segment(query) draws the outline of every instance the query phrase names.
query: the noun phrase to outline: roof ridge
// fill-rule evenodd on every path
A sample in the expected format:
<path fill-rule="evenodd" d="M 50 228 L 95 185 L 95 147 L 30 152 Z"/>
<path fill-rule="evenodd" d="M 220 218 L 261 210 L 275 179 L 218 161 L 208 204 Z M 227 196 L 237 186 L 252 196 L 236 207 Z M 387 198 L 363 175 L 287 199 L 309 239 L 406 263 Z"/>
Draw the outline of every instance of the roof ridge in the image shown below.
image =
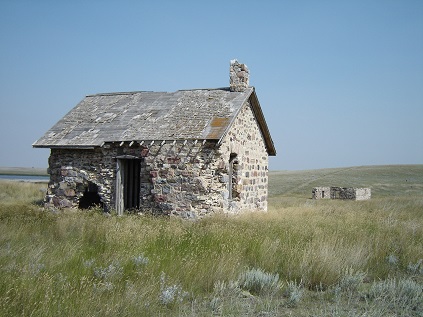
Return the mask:
<path fill-rule="evenodd" d="M 105 93 L 101 93 L 86 95 L 86 97 L 103 96 L 124 95 L 131 95 L 133 94 L 146 92 L 153 93 L 166 93 L 166 92 L 148 91 L 131 91 L 129 92 L 117 92 Z"/>
<path fill-rule="evenodd" d="M 188 91 L 205 90 L 229 90 L 229 87 L 222 87 L 218 88 L 202 88 L 186 89 L 180 89 L 176 91 Z"/>
<path fill-rule="evenodd" d="M 187 91 L 206 90 L 221 90 L 230 91 L 230 87 L 220 87 L 218 88 L 202 88 L 184 89 L 180 89 L 173 92 L 161 91 L 145 91 L 141 90 L 139 91 L 119 92 L 99 93 L 86 95 L 86 97 L 104 96 L 125 95 L 132 95 L 138 93 L 171 93 Z M 248 89 L 250 89 L 254 88 L 253 86 L 249 86 Z"/>

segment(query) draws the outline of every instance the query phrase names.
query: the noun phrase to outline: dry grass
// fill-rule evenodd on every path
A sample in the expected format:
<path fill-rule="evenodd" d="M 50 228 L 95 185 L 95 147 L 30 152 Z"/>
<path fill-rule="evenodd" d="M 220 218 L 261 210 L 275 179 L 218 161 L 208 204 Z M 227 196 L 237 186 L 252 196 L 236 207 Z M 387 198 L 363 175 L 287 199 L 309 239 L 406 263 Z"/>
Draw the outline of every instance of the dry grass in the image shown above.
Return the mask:
<path fill-rule="evenodd" d="M 4 180 L 0 180 L 0 204 L 20 204 L 37 203 L 41 202 L 44 198 L 46 190 L 47 184 L 45 183 L 18 182 Z"/>
<path fill-rule="evenodd" d="M 0 316 L 69 316 L 73 315 L 96 316 L 170 316 L 265 316 L 385 316 L 389 313 L 399 316 L 423 316 L 422 304 L 423 260 L 423 197 L 416 192 L 395 191 L 395 195 L 377 194 L 371 201 L 315 201 L 299 194 L 311 184 L 304 185 L 300 180 L 305 174 L 290 177 L 271 174 L 271 196 L 268 213 L 252 213 L 234 217 L 219 215 L 196 222 L 141 216 L 104 216 L 99 210 L 87 211 L 69 211 L 53 214 L 33 204 L 44 195 L 37 184 L 0 182 Z M 281 182 L 278 176 L 284 179 L 288 194 L 277 194 L 275 183 Z M 369 173 L 376 184 L 383 177 L 368 171 L 361 176 L 363 183 Z M 402 178 L 410 173 L 401 167 L 402 172 L 393 171 L 393 176 Z M 414 175 L 413 186 L 420 186 L 421 175 Z M 344 180 L 344 175 L 340 172 L 332 175 Z M 244 282 L 246 275 L 254 284 Z M 372 186 L 374 193 L 383 192 Z M 390 168 L 376 169 L 384 173 Z M 400 183 L 395 177 L 391 184 Z"/>

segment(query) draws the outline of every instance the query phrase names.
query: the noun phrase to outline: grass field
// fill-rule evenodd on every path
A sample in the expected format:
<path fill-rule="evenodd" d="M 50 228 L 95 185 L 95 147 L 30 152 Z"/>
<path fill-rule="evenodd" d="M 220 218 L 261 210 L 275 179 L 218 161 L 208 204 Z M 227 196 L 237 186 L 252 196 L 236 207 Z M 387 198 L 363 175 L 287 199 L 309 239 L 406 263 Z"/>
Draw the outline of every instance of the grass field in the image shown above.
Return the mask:
<path fill-rule="evenodd" d="M 234 217 L 219 215 L 194 222 L 134 215 L 122 217 L 103 215 L 99 210 L 87 211 L 46 212 L 39 206 L 46 184 L 0 182 L 0 316 L 423 316 L 423 165 L 379 166 L 288 172 L 271 172 L 269 182 L 269 211 L 265 213 L 251 213 Z M 312 186 L 372 187 L 372 199 L 368 201 L 352 201 L 310 200 Z"/>
<path fill-rule="evenodd" d="M 31 167 L 33 168 L 15 167 L 0 167 L 0 175 L 21 175 L 42 176 L 47 176 L 47 169 L 45 168 L 37 168 Z"/>

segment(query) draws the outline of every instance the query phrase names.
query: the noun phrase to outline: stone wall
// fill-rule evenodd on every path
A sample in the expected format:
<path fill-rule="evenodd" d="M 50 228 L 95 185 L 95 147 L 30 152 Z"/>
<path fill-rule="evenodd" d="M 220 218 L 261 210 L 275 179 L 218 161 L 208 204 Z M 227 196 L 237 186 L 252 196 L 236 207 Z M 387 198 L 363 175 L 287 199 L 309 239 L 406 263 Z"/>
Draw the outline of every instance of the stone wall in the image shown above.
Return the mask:
<path fill-rule="evenodd" d="M 140 212 L 180 216 L 184 218 L 197 218 L 211 213 L 220 212 L 236 213 L 245 210 L 267 210 L 268 158 L 264 142 L 249 103 L 245 103 L 230 130 L 223 140 L 221 145 L 217 146 L 216 141 L 190 140 L 168 141 L 146 141 L 142 144 L 137 142 L 107 143 L 102 148 L 88 149 L 52 149 L 49 161 L 50 182 L 46 197 L 46 207 L 78 207 L 82 197 L 86 196 L 94 188 L 106 212 L 116 208 L 116 187 L 117 163 L 119 159 L 139 159 L 141 164 L 140 173 Z"/>
<path fill-rule="evenodd" d="M 221 198 L 220 192 L 215 186 L 211 186 L 214 178 L 218 178 L 212 170 L 210 163 L 216 151 L 214 142 L 179 141 L 166 143 L 156 142 L 143 146 L 138 143 L 131 146 L 127 143 L 121 145 L 117 143 L 107 145 L 101 149 L 85 150 L 61 149 L 52 149 L 49 161 L 50 182 L 46 198 L 46 207 L 78 207 L 80 199 L 91 182 L 98 187 L 98 194 L 106 210 L 115 209 L 116 172 L 117 160 L 121 158 L 131 159 L 136 158 L 141 159 L 140 182 L 140 211 L 145 211 L 163 214 L 175 214 L 190 218 L 192 209 L 197 209 L 195 213 L 201 215 L 213 211 L 212 207 L 219 207 Z"/>
<path fill-rule="evenodd" d="M 80 199 L 90 184 L 95 184 L 98 188 L 98 195 L 102 198 L 102 202 L 107 210 L 111 203 L 111 194 L 114 188 L 114 171 L 116 166 L 116 162 L 113 158 L 113 153 L 104 149 L 86 150 L 52 149 L 49 159 L 49 168 L 50 180 L 45 200 L 47 207 L 78 207 Z"/>
<path fill-rule="evenodd" d="M 249 103 L 247 103 L 242 108 L 231 129 L 223 141 L 219 151 L 221 157 L 220 164 L 225 164 L 225 168 L 224 172 L 229 170 L 229 162 L 232 154 L 236 159 L 238 164 L 232 176 L 232 191 L 235 193 L 228 202 L 228 210 L 235 213 L 244 210 L 267 210 L 268 182 L 268 156 L 264 141 Z M 231 189 L 228 185 L 229 180 L 225 182 L 226 188 L 224 192 L 224 197 L 228 196 Z"/>
<path fill-rule="evenodd" d="M 371 189 L 369 188 L 355 188 L 356 201 L 357 200 L 366 200 L 371 198 Z"/>
<path fill-rule="evenodd" d="M 335 187 L 316 187 L 312 189 L 312 199 L 321 199 L 325 198 L 336 199 L 364 200 L 371 199 L 371 188 L 357 188 Z"/>
<path fill-rule="evenodd" d="M 312 193 L 312 198 L 315 199 L 330 199 L 330 187 L 315 187 L 317 188 L 313 188 Z"/>
<path fill-rule="evenodd" d="M 142 209 L 146 209 L 154 213 L 180 216 L 184 218 L 197 218 L 215 212 L 222 211 L 222 187 L 219 181 L 219 175 L 214 169 L 214 162 L 216 155 L 216 142 L 209 142 L 188 140 L 188 141 L 169 142 L 162 145 L 158 143 L 149 147 L 149 153 L 145 157 L 145 169 L 140 172 L 148 176 L 141 185 L 141 191 Z"/>

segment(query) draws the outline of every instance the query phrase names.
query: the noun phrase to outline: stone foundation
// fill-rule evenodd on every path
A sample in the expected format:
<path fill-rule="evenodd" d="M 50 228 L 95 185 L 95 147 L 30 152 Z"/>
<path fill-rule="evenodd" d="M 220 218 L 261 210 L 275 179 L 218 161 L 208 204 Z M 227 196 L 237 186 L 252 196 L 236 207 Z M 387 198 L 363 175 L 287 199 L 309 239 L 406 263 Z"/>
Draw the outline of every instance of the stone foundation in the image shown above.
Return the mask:
<path fill-rule="evenodd" d="M 313 199 L 330 199 L 330 187 L 317 187 L 312 189 L 312 195 Z"/>
<path fill-rule="evenodd" d="M 361 200 L 366 200 L 371 198 L 371 188 L 356 188 L 334 187 L 315 187 L 312 191 L 312 199 L 338 199 Z"/>

